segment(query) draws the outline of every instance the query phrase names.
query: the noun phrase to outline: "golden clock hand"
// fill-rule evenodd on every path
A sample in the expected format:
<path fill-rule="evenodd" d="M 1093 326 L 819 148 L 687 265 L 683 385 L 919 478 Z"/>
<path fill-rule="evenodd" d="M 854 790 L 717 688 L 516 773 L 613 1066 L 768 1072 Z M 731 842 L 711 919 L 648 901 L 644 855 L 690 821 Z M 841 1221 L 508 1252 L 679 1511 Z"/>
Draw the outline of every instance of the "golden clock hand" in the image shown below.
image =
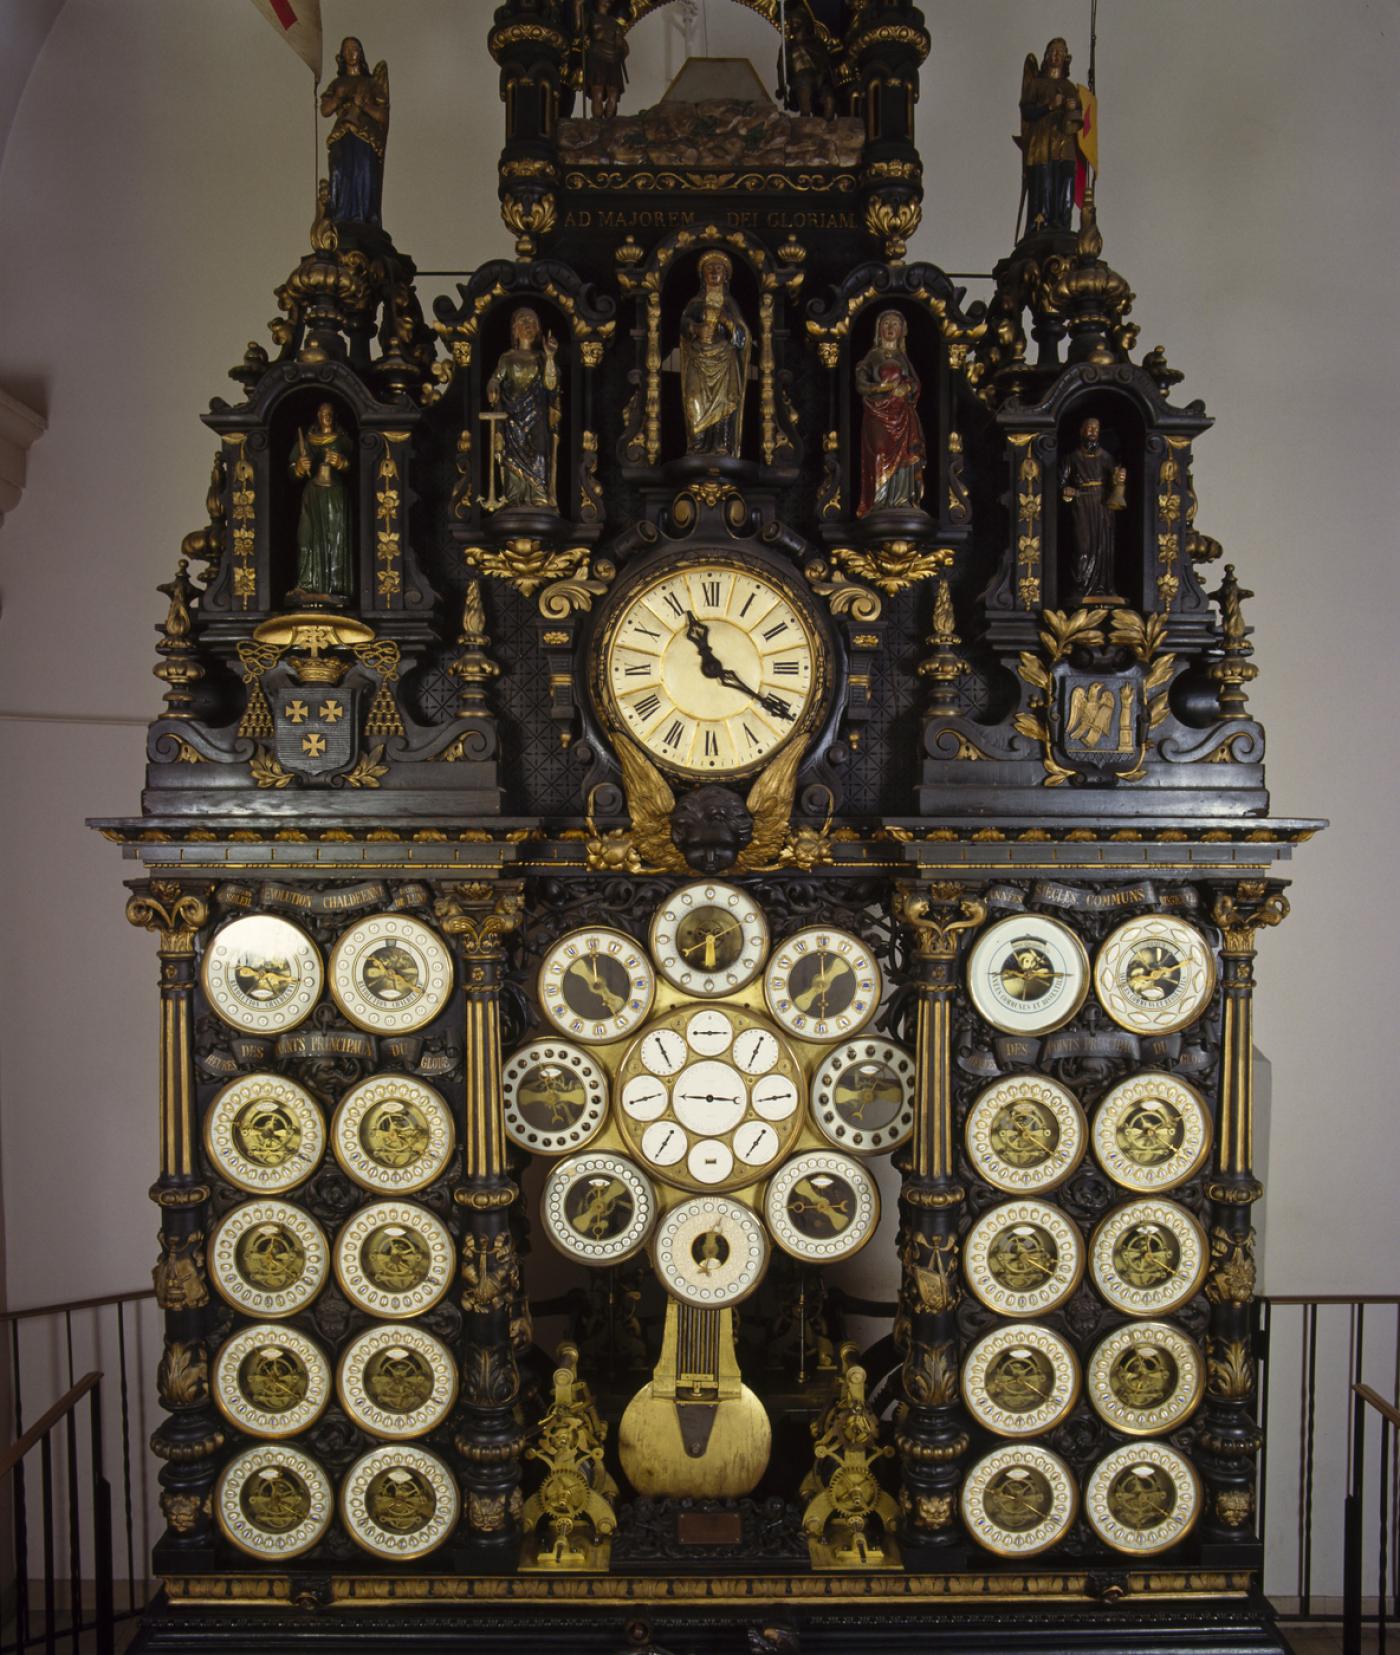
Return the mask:
<path fill-rule="evenodd" d="M 623 1008 L 624 1002 L 623 998 L 612 991 L 600 980 L 597 959 L 589 955 L 588 964 L 591 974 L 585 977 L 585 981 L 609 1011 L 615 1014 Z M 578 960 L 571 965 L 567 974 L 576 972 L 584 976 L 584 960 Z"/>
<path fill-rule="evenodd" d="M 809 1011 L 814 1000 L 820 996 L 825 1011 L 825 999 L 832 981 L 845 967 L 835 956 L 830 956 L 823 950 L 818 950 L 818 958 L 823 960 L 830 959 L 830 965 L 822 965 L 809 988 L 793 995 L 794 1003 L 800 1011 Z"/>

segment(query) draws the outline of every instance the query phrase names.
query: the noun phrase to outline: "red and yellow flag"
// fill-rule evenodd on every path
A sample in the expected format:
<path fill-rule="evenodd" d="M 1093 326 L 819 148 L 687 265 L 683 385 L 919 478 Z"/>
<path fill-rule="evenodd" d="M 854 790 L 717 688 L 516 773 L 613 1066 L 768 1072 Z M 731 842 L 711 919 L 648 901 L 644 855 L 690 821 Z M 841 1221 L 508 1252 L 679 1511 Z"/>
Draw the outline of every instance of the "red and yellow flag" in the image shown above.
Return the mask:
<path fill-rule="evenodd" d="M 321 0 L 253 0 L 253 4 L 310 68 L 319 83 L 321 76 L 323 47 L 322 42 Z"/>
<path fill-rule="evenodd" d="M 1077 88 L 1083 113 L 1083 125 L 1077 135 L 1076 177 L 1074 197 L 1076 205 L 1082 207 L 1088 178 L 1091 174 L 1096 178 L 1099 167 L 1097 102 L 1095 93 L 1086 86 L 1080 84 Z"/>

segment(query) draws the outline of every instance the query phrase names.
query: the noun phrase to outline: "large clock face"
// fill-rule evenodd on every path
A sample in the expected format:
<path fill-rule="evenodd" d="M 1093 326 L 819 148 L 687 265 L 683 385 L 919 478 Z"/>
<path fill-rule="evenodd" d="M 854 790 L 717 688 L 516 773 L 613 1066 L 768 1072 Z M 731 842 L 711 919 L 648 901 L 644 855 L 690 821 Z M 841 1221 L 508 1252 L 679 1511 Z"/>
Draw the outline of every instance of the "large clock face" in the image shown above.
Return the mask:
<path fill-rule="evenodd" d="M 774 576 L 716 559 L 661 573 L 626 597 L 608 629 L 601 666 L 603 699 L 615 722 L 659 764 L 672 771 L 695 776 L 738 774 L 759 767 L 806 724 L 818 700 L 822 680 L 820 646 L 813 625 L 797 601 Z"/>

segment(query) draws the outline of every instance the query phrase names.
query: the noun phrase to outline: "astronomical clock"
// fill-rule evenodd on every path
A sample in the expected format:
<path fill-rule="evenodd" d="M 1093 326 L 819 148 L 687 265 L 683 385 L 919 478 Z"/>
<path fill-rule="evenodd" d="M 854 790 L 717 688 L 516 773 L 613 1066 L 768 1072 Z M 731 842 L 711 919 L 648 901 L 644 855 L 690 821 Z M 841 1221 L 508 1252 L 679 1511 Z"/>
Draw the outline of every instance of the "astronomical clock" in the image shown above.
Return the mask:
<path fill-rule="evenodd" d="M 566 1648 L 579 1651 L 1282 1650 L 1260 1590 L 1251 1052 L 1256 943 L 1287 915 L 1282 866 L 1319 825 L 1270 814 L 1243 582 L 1199 523 L 1192 454 L 1212 423 L 1159 348 L 1139 351 L 1129 282 L 1107 262 L 1093 195 L 1098 113 L 1062 39 L 1026 57 L 1006 202 L 1023 220 L 983 299 L 907 253 L 923 196 L 912 114 L 930 28 L 905 0 L 752 2 L 779 30 L 780 102 L 689 95 L 693 64 L 653 109 L 627 107 L 627 37 L 652 0 L 503 0 L 484 30 L 505 103 L 498 195 L 516 244 L 422 314 L 412 259 L 393 242 L 389 70 L 346 39 L 322 98 L 331 126 L 310 241 L 279 288 L 270 341 L 250 343 L 203 417 L 214 438 L 206 523 L 186 535 L 165 595 L 140 815 L 97 823 L 130 864 L 128 919 L 151 933 L 159 1058 L 160 1537 L 144 1649 Z"/>

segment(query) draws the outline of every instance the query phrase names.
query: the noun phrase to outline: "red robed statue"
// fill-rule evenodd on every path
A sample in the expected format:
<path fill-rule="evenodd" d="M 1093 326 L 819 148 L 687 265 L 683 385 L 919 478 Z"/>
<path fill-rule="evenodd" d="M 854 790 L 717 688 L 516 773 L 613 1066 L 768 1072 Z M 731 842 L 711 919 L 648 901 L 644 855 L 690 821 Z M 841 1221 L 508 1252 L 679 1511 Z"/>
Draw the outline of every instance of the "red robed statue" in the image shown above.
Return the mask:
<path fill-rule="evenodd" d="M 921 383 L 904 348 L 908 325 L 900 312 L 888 308 L 877 317 L 874 346 L 856 366 L 855 382 L 864 407 L 861 440 L 861 489 L 857 517 L 888 507 L 919 507 L 923 498 L 926 449 L 924 434 L 917 409 Z"/>

